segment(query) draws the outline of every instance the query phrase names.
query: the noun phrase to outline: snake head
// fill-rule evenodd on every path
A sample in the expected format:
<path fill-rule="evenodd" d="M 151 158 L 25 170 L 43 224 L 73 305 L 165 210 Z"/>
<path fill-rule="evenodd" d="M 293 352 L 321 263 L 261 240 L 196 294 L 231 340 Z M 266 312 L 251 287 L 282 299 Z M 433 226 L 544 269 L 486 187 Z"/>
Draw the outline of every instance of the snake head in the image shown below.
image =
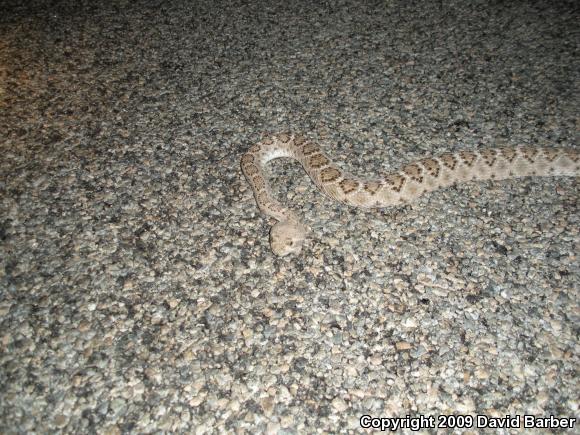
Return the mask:
<path fill-rule="evenodd" d="M 300 252 L 308 230 L 300 223 L 295 221 L 287 220 L 285 221 L 281 221 L 272 226 L 270 233 L 270 243 L 273 253 L 278 256 L 284 256 L 290 254 L 297 254 Z"/>

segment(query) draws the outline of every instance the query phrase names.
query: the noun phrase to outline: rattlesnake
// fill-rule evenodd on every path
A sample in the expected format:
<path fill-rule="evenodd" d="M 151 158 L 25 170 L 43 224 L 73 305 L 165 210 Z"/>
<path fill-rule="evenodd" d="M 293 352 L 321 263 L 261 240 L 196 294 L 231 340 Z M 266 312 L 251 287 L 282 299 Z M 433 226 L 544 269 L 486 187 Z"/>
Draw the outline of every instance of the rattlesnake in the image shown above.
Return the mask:
<path fill-rule="evenodd" d="M 290 157 L 299 161 L 312 180 L 321 191 L 332 199 L 352 206 L 364 208 L 382 207 L 403 204 L 415 199 L 425 193 L 460 182 L 491 179 L 496 180 L 527 176 L 580 176 L 579 154 L 577 150 L 569 148 L 506 147 L 448 153 L 424 159 L 408 164 L 401 169 L 377 179 L 362 179 L 340 169 L 322 151 L 318 145 L 302 136 L 286 133 L 282 133 L 261 141 L 250 148 L 241 158 L 241 168 L 253 191 L 257 205 L 262 212 L 278 221 L 270 230 L 270 242 L 272 251 L 279 256 L 300 252 L 307 230 L 296 215 L 273 197 L 263 169 L 266 163 L 280 157 Z"/>

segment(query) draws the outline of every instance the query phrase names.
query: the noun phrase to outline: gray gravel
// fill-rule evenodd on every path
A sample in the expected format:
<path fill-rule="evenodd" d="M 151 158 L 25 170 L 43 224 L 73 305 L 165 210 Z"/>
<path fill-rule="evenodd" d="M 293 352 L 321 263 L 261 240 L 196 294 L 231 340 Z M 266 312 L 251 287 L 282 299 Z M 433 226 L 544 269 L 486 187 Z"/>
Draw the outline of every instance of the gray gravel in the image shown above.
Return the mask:
<path fill-rule="evenodd" d="M 320 195 L 296 163 L 274 162 L 272 178 L 278 197 L 293 206 L 313 231 L 302 255 L 278 260 L 270 253 L 267 237 L 269 223 L 258 211 L 238 165 L 241 154 L 264 135 L 286 129 L 307 134 L 352 172 L 373 175 L 425 155 L 488 145 L 575 146 L 579 126 L 578 11 L 573 1 L 324 1 L 116 1 L 100 7 L 98 2 L 11 2 L 0 8 L 0 433 L 34 433 L 356 433 L 362 417 L 443 416 L 453 414 L 579 418 L 579 245 L 578 180 L 568 178 L 472 183 L 428 195 L 411 206 L 370 212 L 341 206 Z"/>

